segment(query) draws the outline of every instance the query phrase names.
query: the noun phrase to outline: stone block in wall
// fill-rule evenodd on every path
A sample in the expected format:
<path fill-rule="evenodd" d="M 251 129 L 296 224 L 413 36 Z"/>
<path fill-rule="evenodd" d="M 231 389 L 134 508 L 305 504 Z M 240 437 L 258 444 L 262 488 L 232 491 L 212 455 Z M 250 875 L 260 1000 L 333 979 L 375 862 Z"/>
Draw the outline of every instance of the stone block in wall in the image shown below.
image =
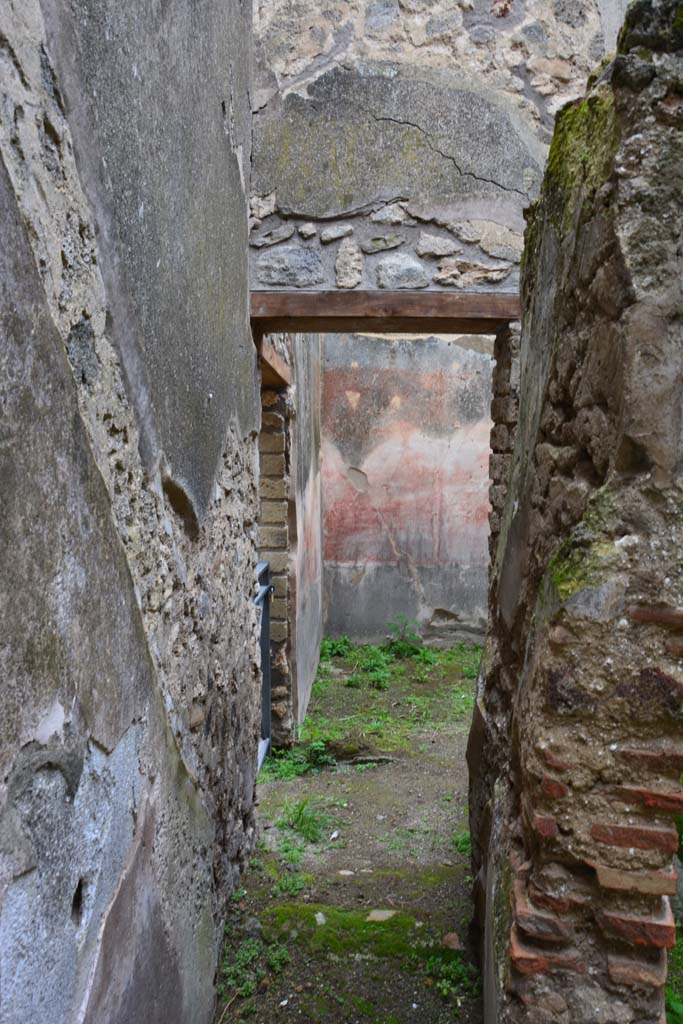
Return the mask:
<path fill-rule="evenodd" d="M 276 478 L 272 479 L 267 479 L 261 478 L 259 482 L 259 491 L 261 499 L 270 500 L 280 500 L 287 498 L 287 490 L 284 478 L 280 479 Z"/>
<path fill-rule="evenodd" d="M 262 550 L 260 556 L 262 560 L 269 562 L 271 573 L 276 574 L 285 573 L 289 571 L 289 556 L 287 550 Z"/>
<path fill-rule="evenodd" d="M 287 522 L 288 509 L 287 502 L 283 501 L 262 501 L 260 509 L 260 521 L 264 524 L 283 524 Z"/>
<path fill-rule="evenodd" d="M 271 575 L 271 584 L 273 587 L 273 596 L 276 598 L 286 598 L 288 594 L 288 577 L 285 575 Z"/>
<path fill-rule="evenodd" d="M 508 425 L 512 425 L 516 424 L 518 416 L 518 403 L 512 396 L 500 397 L 493 398 L 491 409 L 492 420 L 497 423 Z"/>
<path fill-rule="evenodd" d="M 286 527 L 268 525 L 259 527 L 258 542 L 261 549 L 275 550 L 287 548 L 288 542 L 288 531 Z"/>
<path fill-rule="evenodd" d="M 284 434 L 285 426 L 284 416 L 276 412 L 268 411 L 262 413 L 262 431 L 282 431 Z"/>
<path fill-rule="evenodd" d="M 266 477 L 284 477 L 286 468 L 285 459 L 283 454 L 274 455 L 269 454 L 261 457 L 260 464 L 262 475 Z"/>
<path fill-rule="evenodd" d="M 262 454 L 277 454 L 284 453 L 285 449 L 285 436 L 283 432 L 261 432 L 259 439 L 259 449 Z"/>
<path fill-rule="evenodd" d="M 271 618 L 274 620 L 287 620 L 287 599 L 274 597 L 271 600 Z"/>
<path fill-rule="evenodd" d="M 276 642 L 284 642 L 288 637 L 288 625 L 286 621 L 272 621 L 270 627 L 270 633 L 271 641 Z"/>

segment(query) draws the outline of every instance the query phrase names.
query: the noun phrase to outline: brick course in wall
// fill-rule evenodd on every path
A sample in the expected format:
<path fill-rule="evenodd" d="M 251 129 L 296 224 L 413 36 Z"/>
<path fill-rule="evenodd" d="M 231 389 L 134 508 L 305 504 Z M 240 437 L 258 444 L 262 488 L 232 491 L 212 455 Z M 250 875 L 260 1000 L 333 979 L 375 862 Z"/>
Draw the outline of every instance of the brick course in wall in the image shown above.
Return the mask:
<path fill-rule="evenodd" d="M 477 899 L 482 930 L 487 1022 L 660 1024 L 664 1019 L 665 950 L 676 942 L 670 900 L 678 885 L 673 856 L 678 846 L 673 820 L 683 809 L 681 782 L 683 687 L 678 639 L 682 618 L 680 524 L 683 513 L 680 398 L 683 385 L 683 306 L 680 245 L 683 137 L 665 113 L 683 89 L 683 41 L 674 0 L 642 0 L 631 7 L 616 58 L 587 96 L 560 114 L 541 200 L 530 218 L 524 263 L 519 420 L 507 496 L 492 489 L 504 502 L 492 555 L 490 626 L 468 754 L 472 776 L 470 803 Z M 495 397 L 496 439 L 507 415 L 504 396 Z"/>
<path fill-rule="evenodd" d="M 289 497 L 292 485 L 290 474 L 291 457 L 290 417 L 292 400 L 288 389 L 263 389 L 262 394 L 263 415 L 259 442 L 260 464 L 260 507 L 258 541 L 259 559 L 270 563 L 272 586 L 270 634 L 271 646 L 271 679 L 272 741 L 275 746 L 287 745 L 292 742 L 293 716 L 290 621 L 291 610 L 289 517 L 290 507 Z"/>

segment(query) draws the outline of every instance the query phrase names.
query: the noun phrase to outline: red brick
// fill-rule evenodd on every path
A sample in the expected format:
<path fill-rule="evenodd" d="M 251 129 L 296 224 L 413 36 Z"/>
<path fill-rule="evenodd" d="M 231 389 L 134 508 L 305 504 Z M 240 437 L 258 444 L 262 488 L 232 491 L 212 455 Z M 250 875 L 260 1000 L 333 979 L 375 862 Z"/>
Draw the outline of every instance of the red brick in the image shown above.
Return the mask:
<path fill-rule="evenodd" d="M 548 766 L 559 771 L 565 771 L 569 769 L 570 765 L 561 760 L 551 749 L 545 748 L 543 751 L 543 755 Z"/>
<path fill-rule="evenodd" d="M 648 895 L 675 895 L 677 891 L 677 874 L 674 868 L 657 871 L 647 871 L 629 872 L 596 863 L 590 864 L 596 870 L 598 882 L 602 888 L 614 891 L 627 892 Z"/>
<path fill-rule="evenodd" d="M 535 812 L 533 820 L 533 827 L 538 836 L 544 839 L 554 839 L 558 834 L 558 828 L 557 823 L 554 817 L 547 815 L 542 815 Z"/>
<path fill-rule="evenodd" d="M 565 944 L 571 940 L 574 933 L 571 924 L 562 920 L 554 913 L 544 913 L 535 909 L 528 900 L 525 883 L 521 879 L 517 879 L 514 884 L 514 900 L 513 907 L 516 924 L 526 935 L 534 939 L 551 943 Z"/>
<path fill-rule="evenodd" d="M 612 953 L 608 953 L 608 971 L 610 980 L 616 984 L 639 988 L 661 988 L 665 983 L 667 975 L 667 957 L 664 951 L 660 950 L 655 961 L 646 961 Z"/>
<path fill-rule="evenodd" d="M 665 774 L 669 774 L 678 777 L 683 770 L 683 751 L 676 751 L 663 749 L 657 750 L 631 749 L 622 749 L 619 753 L 620 758 L 629 763 L 633 763 L 650 771 Z"/>
<path fill-rule="evenodd" d="M 542 781 L 542 791 L 544 796 L 550 799 L 561 799 L 565 797 L 569 794 L 569 788 L 566 784 L 545 774 Z"/>
<path fill-rule="evenodd" d="M 646 808 L 674 813 L 683 813 L 683 791 L 669 792 L 626 786 L 616 786 L 613 791 L 615 796 L 627 803 L 631 802 L 640 804 Z"/>
<path fill-rule="evenodd" d="M 604 933 L 618 938 L 630 944 L 662 948 L 670 948 L 674 946 L 676 941 L 676 926 L 668 899 L 662 898 L 662 911 L 659 917 L 645 917 L 605 911 L 601 911 L 596 917 L 599 925 Z"/>
<path fill-rule="evenodd" d="M 683 610 L 673 608 L 666 606 L 633 605 L 626 607 L 626 614 L 635 622 L 651 624 L 656 624 L 675 629 L 683 629 Z"/>
<path fill-rule="evenodd" d="M 662 850 L 669 853 L 673 853 L 677 851 L 679 843 L 677 828 L 659 828 L 647 826 L 625 825 L 614 825 L 595 823 L 591 829 L 591 837 L 601 843 L 615 847 L 634 848 L 646 850 Z"/>
<path fill-rule="evenodd" d="M 561 951 L 555 950 L 551 951 L 533 948 L 524 943 L 519 934 L 517 928 L 513 925 L 510 935 L 510 960 L 512 965 L 519 973 L 527 975 L 542 974 L 558 970 L 564 970 L 582 974 L 586 972 L 586 967 L 577 950 L 571 949 Z"/>

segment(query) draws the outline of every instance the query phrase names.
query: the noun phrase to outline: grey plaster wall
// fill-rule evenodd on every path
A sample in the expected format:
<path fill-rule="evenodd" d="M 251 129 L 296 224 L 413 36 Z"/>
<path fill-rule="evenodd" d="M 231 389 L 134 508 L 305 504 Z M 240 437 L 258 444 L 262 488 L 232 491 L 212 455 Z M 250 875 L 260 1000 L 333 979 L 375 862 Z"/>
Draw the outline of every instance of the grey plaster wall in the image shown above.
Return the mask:
<path fill-rule="evenodd" d="M 261 685 L 254 594 L 258 404 L 254 349 L 248 332 L 247 201 L 251 11 L 245 3 L 142 2 L 130 8 L 108 0 L 8 0 L 0 10 L 0 391 L 3 431 L 0 465 L 5 507 L 0 533 L 3 566 L 0 725 L 0 1017 L 1 1021 L 202 1024 L 212 1016 L 214 975 L 226 901 L 254 839 L 253 799 Z"/>
<path fill-rule="evenodd" d="M 256 3 L 257 62 L 251 243 L 252 283 L 257 288 L 517 289 L 524 211 L 537 194 L 554 117 L 563 104 L 581 94 L 589 71 L 612 47 L 628 0 L 555 0 L 541 5 L 533 0 L 339 0 L 326 4 L 262 0 Z"/>

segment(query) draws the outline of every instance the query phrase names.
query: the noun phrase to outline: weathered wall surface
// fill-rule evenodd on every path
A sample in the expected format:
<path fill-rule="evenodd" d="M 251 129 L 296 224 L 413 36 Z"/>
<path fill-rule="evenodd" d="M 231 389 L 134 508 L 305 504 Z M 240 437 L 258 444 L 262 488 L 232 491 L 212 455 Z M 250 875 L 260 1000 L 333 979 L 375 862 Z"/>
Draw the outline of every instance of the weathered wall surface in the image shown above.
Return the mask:
<path fill-rule="evenodd" d="M 295 646 L 295 663 L 294 718 L 300 724 L 303 720 L 317 670 L 323 630 L 323 597 L 321 431 L 321 337 L 317 335 L 294 335 L 295 391 L 296 416 L 293 426 L 293 459 L 292 472 L 295 489 L 296 535 L 291 578 L 295 594 L 294 642 Z"/>
<path fill-rule="evenodd" d="M 661 1024 L 667 948 L 676 936 L 668 898 L 677 890 L 672 860 L 679 840 L 672 818 L 683 810 L 681 720 L 683 706 L 681 552 L 682 483 L 683 281 L 681 248 L 683 164 L 683 6 L 679 0 L 639 0 L 630 8 L 616 58 L 583 100 L 566 109 L 558 121 L 541 199 L 532 217 L 526 241 L 520 411 L 510 486 L 494 564 L 489 641 L 470 747 L 472 828 L 484 941 L 487 1021 Z"/>
<path fill-rule="evenodd" d="M 249 162 L 250 11 L 243 5 L 143 2 L 130 9 L 114 2 L 10 0 L 0 10 L 0 257 L 3 442 L 0 464 L 6 508 L 0 533 L 3 563 L 0 833 L 0 1017 L 4 1021 L 202 1022 L 210 1019 L 223 904 L 253 839 L 253 776 L 259 717 L 259 683 L 254 586 L 258 402 L 247 306 L 247 199 L 242 175 Z"/>
<path fill-rule="evenodd" d="M 491 338 L 401 338 L 331 335 L 326 338 L 323 383 L 323 480 L 326 631 L 372 642 L 385 637 L 388 623 L 401 614 L 419 622 L 426 637 L 457 639 L 480 637 L 485 627 L 488 559 L 489 465 L 492 351 Z"/>
<path fill-rule="evenodd" d="M 259 557 L 270 562 L 274 590 L 271 606 L 272 735 L 274 746 L 290 745 L 294 738 L 294 726 L 303 719 L 317 669 L 322 631 L 322 527 L 320 426 L 321 422 L 321 340 L 319 335 L 278 335 L 269 339 L 281 352 L 292 369 L 293 385 L 288 388 L 262 390 L 263 424 L 260 439 L 260 486 Z"/>
<path fill-rule="evenodd" d="M 523 210 L 538 193 L 554 115 L 566 101 L 582 94 L 589 71 L 612 48 L 628 0 L 337 0 L 321 5 L 310 0 L 258 0 L 255 6 L 257 53 L 251 252 L 253 286 L 259 288 L 516 289 L 522 244 Z"/>

